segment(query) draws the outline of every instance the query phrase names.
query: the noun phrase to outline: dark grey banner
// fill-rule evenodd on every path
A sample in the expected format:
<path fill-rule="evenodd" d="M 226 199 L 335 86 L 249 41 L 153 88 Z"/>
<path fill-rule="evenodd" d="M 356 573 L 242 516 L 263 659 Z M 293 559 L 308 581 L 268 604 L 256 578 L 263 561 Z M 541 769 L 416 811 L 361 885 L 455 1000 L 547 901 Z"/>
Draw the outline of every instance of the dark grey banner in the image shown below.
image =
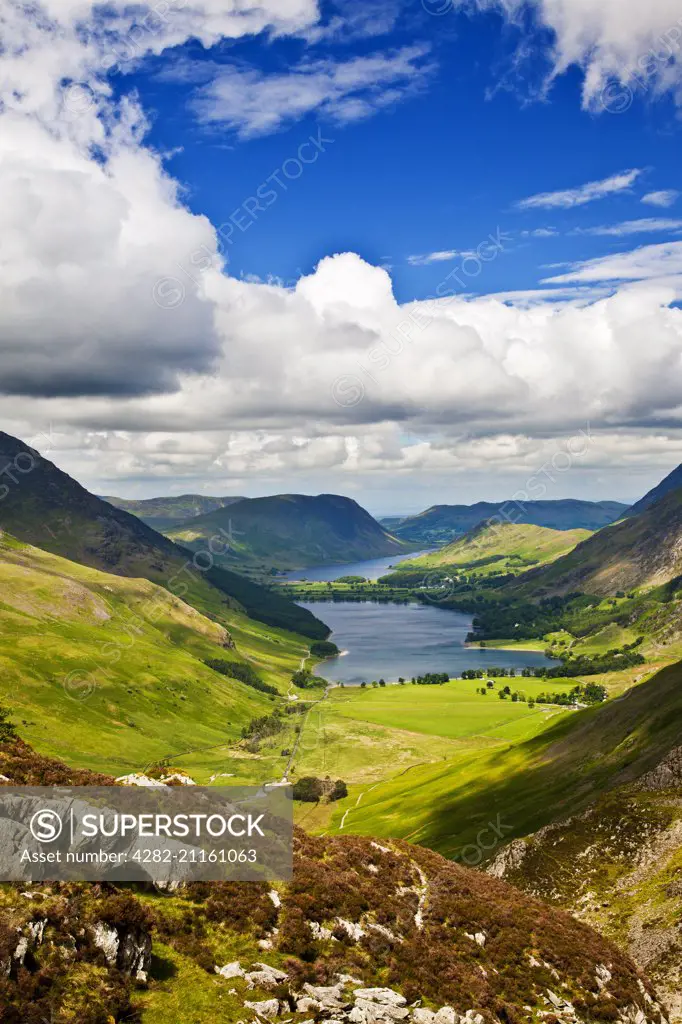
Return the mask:
<path fill-rule="evenodd" d="M 0 880 L 5 881 L 150 881 L 163 884 L 197 881 L 234 880 L 240 881 L 287 880 L 292 879 L 293 807 L 290 788 L 284 787 L 129 787 L 78 787 L 68 788 L 0 786 Z"/>

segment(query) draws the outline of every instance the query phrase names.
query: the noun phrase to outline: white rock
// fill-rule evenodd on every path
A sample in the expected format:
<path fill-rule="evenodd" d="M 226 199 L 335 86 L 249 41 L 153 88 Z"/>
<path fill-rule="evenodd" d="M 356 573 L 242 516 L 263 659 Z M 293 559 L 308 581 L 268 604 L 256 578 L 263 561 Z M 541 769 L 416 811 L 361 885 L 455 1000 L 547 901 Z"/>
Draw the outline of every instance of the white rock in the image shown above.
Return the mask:
<path fill-rule="evenodd" d="M 198 784 L 187 775 L 180 773 L 174 773 L 174 774 L 163 776 L 161 780 L 164 784 L 171 782 L 175 782 L 185 786 L 195 786 Z"/>
<path fill-rule="evenodd" d="M 331 930 L 314 921 L 309 921 L 308 924 L 311 932 L 314 938 L 320 940 L 328 940 L 333 938 L 333 934 Z"/>
<path fill-rule="evenodd" d="M 487 939 L 486 934 L 482 932 L 478 932 L 474 934 L 474 939 L 479 946 L 484 947 L 486 943 Z"/>
<path fill-rule="evenodd" d="M 322 1004 L 318 1001 L 308 996 L 303 996 L 296 1001 L 296 1008 L 297 1012 L 310 1012 L 314 1014 L 320 1009 Z"/>
<path fill-rule="evenodd" d="M 13 959 L 23 966 L 25 957 L 29 947 L 29 941 L 27 936 L 21 936 L 13 953 Z"/>
<path fill-rule="evenodd" d="M 156 787 L 161 787 L 166 788 L 163 782 L 151 778 L 141 773 L 134 773 L 117 778 L 115 782 L 128 786 L 135 786 L 151 788 Z"/>
<path fill-rule="evenodd" d="M 435 1024 L 436 1013 L 428 1009 L 419 1007 L 413 1010 L 413 1021 L 417 1024 Z"/>
<path fill-rule="evenodd" d="M 336 920 L 337 924 L 344 929 L 349 937 L 355 941 L 358 941 L 366 934 L 364 930 L 359 924 L 337 917 Z"/>
<path fill-rule="evenodd" d="M 46 919 L 31 922 L 26 926 L 35 944 L 39 945 L 42 943 L 45 929 L 48 922 Z"/>
<path fill-rule="evenodd" d="M 10 783 L 11 780 L 6 776 L 1 774 L 0 775 L 0 782 L 6 783 Z"/>
<path fill-rule="evenodd" d="M 273 975 L 265 971 L 254 971 L 246 974 L 245 979 L 250 989 L 257 987 L 271 990 L 277 987 L 279 983 Z"/>
<path fill-rule="evenodd" d="M 285 981 L 288 977 L 287 973 L 280 969 L 266 963 L 256 962 L 252 966 L 261 971 L 270 973 L 273 976 L 279 981 Z"/>
<path fill-rule="evenodd" d="M 237 977 L 242 978 L 245 976 L 245 972 L 241 966 L 239 961 L 234 961 L 219 968 L 217 965 L 215 968 L 215 973 L 227 979 Z"/>
<path fill-rule="evenodd" d="M 374 987 L 372 988 L 360 988 L 355 990 L 353 994 L 356 1001 L 361 1000 L 387 1005 L 400 1006 L 406 1005 L 406 1001 L 405 997 L 394 991 L 388 988 Z"/>
<path fill-rule="evenodd" d="M 404 1021 L 409 1015 L 409 1011 L 405 1008 L 388 1003 L 381 1003 L 369 1000 L 357 999 L 348 1019 L 355 1024 L 374 1024 L 374 1022 L 397 1022 Z"/>
<path fill-rule="evenodd" d="M 596 970 L 596 981 L 599 989 L 601 990 L 605 989 L 612 977 L 611 971 L 604 965 L 597 965 Z"/>
<path fill-rule="evenodd" d="M 116 962 L 119 948 L 119 936 L 117 930 L 109 927 L 103 922 L 97 922 L 94 927 L 93 932 L 93 940 L 95 945 L 103 952 L 108 963 L 113 966 Z"/>
<path fill-rule="evenodd" d="M 333 986 L 314 986 L 308 983 L 304 984 L 304 992 L 311 997 L 321 1003 L 323 1007 L 343 1008 L 346 1004 L 343 998 L 343 992 L 344 984 L 340 982 Z"/>
<path fill-rule="evenodd" d="M 280 1007 L 278 999 L 270 999 L 261 1001 L 253 1002 L 245 1001 L 244 1005 L 260 1016 L 272 1019 L 278 1016 Z"/>
<path fill-rule="evenodd" d="M 459 1015 L 451 1006 L 445 1006 L 438 1010 L 435 1016 L 435 1024 L 458 1024 L 459 1020 Z"/>
<path fill-rule="evenodd" d="M 279 893 L 275 890 L 271 890 L 268 895 L 274 906 L 279 909 L 281 906 L 281 899 Z"/>

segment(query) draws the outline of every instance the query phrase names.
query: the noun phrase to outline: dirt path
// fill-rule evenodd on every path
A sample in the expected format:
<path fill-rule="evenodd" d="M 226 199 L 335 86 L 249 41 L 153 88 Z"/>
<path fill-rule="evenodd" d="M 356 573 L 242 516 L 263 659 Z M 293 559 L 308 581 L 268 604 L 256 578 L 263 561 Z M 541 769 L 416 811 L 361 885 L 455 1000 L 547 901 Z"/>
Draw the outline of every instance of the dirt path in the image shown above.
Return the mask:
<path fill-rule="evenodd" d="M 359 794 L 353 807 L 347 808 L 339 825 L 339 832 L 343 829 L 345 825 L 346 819 L 351 810 L 356 809 L 360 804 L 364 796 L 385 783 L 393 781 L 398 778 L 417 767 L 433 764 L 433 761 L 421 761 L 408 766 L 393 776 L 381 780 Z"/>

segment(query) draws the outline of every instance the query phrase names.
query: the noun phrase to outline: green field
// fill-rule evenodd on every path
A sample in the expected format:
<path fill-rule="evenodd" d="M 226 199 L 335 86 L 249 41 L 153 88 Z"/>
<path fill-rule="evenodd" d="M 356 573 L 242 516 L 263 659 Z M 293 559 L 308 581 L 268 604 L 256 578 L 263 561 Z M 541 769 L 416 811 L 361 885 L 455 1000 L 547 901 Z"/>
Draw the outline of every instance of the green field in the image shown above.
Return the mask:
<path fill-rule="evenodd" d="M 573 814 L 615 781 L 624 782 L 659 760 L 678 740 L 678 726 L 682 709 L 682 669 L 676 665 L 666 668 L 618 698 L 592 708 L 556 716 L 545 722 L 545 728 L 526 738 L 514 735 L 511 743 L 476 744 L 439 763 L 417 765 L 371 785 L 357 784 L 321 827 L 355 833 L 404 838 L 432 847 L 451 857 L 458 857 L 467 845 L 475 844 L 477 835 L 492 822 L 504 822 L 506 840 L 533 832 L 549 822 Z M 429 719 L 419 715 L 419 721 L 429 727 Z M 492 731 L 502 739 L 499 729 Z"/>

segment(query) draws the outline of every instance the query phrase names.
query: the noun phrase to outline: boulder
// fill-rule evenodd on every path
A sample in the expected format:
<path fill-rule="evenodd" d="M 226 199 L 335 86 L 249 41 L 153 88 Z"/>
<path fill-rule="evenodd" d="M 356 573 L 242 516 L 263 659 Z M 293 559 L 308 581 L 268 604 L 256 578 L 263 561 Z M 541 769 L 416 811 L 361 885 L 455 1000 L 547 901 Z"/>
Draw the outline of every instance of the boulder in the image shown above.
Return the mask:
<path fill-rule="evenodd" d="M 340 982 L 333 986 L 314 986 L 308 983 L 304 984 L 304 993 L 320 1003 L 323 1008 L 339 1009 L 344 1008 L 348 1005 L 343 996 L 344 983 Z"/>
<path fill-rule="evenodd" d="M 434 1024 L 436 1015 L 435 1012 L 425 1008 L 419 1007 L 414 1009 L 412 1015 L 414 1024 Z"/>
<path fill-rule="evenodd" d="M 215 969 L 215 973 L 227 979 L 238 977 L 242 978 L 246 975 L 238 960 L 220 967 L 216 966 Z"/>
<path fill-rule="evenodd" d="M 255 1002 L 245 1001 L 244 1006 L 250 1009 L 259 1016 L 271 1019 L 275 1018 L 279 1015 L 280 1005 L 278 999 L 272 999 Z"/>
<path fill-rule="evenodd" d="M 444 1006 L 438 1010 L 435 1016 L 435 1024 L 459 1024 L 460 1016 L 451 1006 Z"/>
<path fill-rule="evenodd" d="M 370 1001 L 376 1003 L 401 1007 L 406 1005 L 406 998 L 390 988 L 372 987 L 374 988 L 360 988 L 355 990 L 353 994 L 356 1000 Z"/>

